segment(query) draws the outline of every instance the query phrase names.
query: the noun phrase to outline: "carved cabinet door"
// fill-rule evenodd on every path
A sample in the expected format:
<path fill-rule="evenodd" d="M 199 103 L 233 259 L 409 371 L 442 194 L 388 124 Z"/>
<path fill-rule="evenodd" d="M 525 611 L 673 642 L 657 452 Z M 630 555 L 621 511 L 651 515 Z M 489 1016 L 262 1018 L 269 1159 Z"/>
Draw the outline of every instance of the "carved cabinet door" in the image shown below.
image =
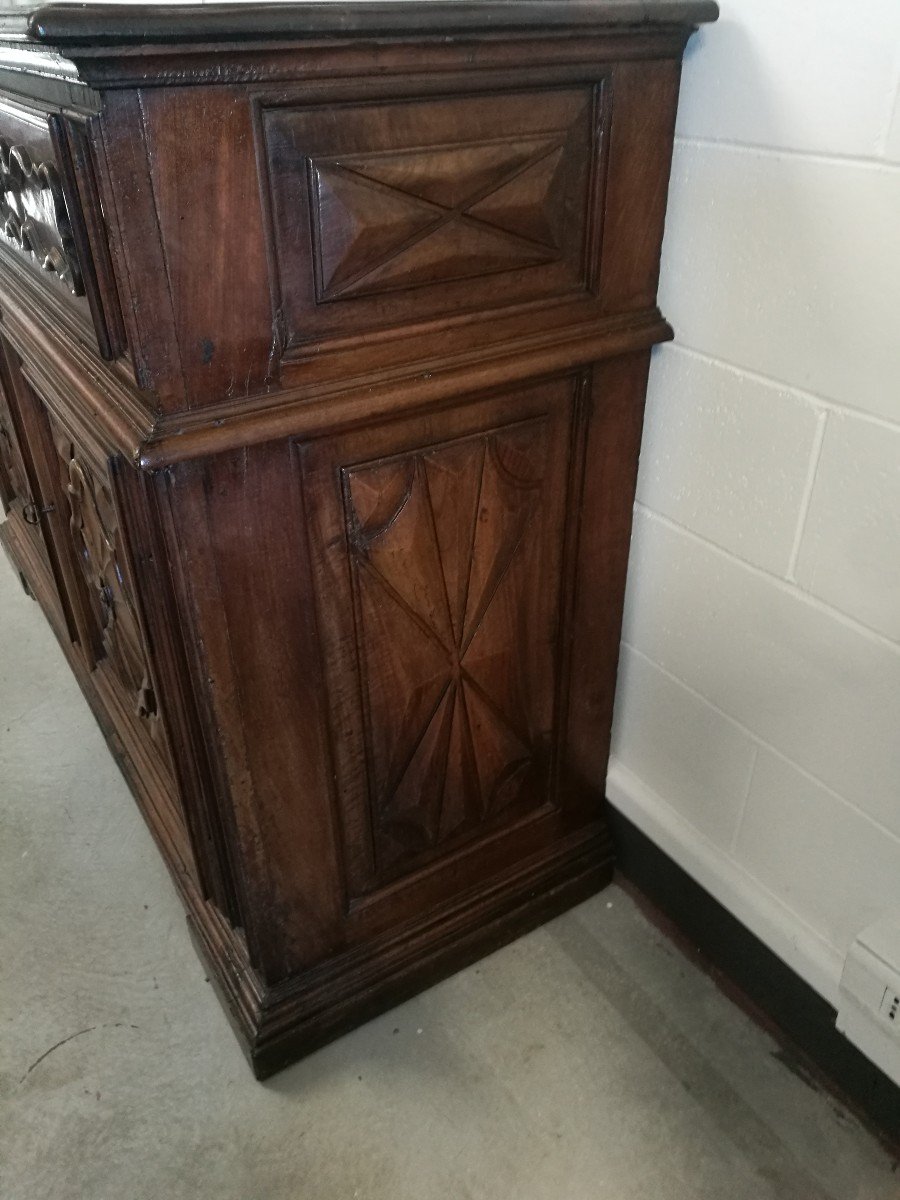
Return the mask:
<path fill-rule="evenodd" d="M 402 420 L 297 446 L 316 583 L 349 908 L 375 905 L 398 889 L 436 896 L 516 862 L 560 835 L 560 825 L 590 818 L 590 809 L 559 783 L 566 686 L 565 624 L 573 574 L 566 550 L 578 515 L 576 434 L 582 382 L 568 377 L 422 418 Z"/>
<path fill-rule="evenodd" d="M 156 688 L 152 679 L 146 642 L 139 615 L 124 531 L 116 499 L 113 475 L 114 464 L 95 457 L 81 445 L 58 418 L 45 410 L 48 433 L 49 469 L 54 473 L 62 520 L 56 525 L 65 543 L 74 578 L 72 584 L 85 633 L 84 644 L 91 666 L 102 678 L 102 687 L 115 695 L 121 709 L 152 744 L 165 748 L 159 717 Z"/>
<path fill-rule="evenodd" d="M 33 502 L 30 487 L 9 400 L 7 395 L 8 385 L 4 380 L 4 372 L 0 369 L 0 497 L 4 512 L 8 513 L 15 508 L 20 516 Z"/>
<path fill-rule="evenodd" d="M 26 393 L 27 386 L 22 378 L 19 359 L 10 346 L 0 336 L 0 492 L 5 512 L 10 513 L 21 526 L 26 526 L 43 556 L 46 552 L 42 542 L 42 517 L 50 507 L 42 495 L 34 463 L 27 463 L 22 447 L 28 445 L 29 397 Z"/>
<path fill-rule="evenodd" d="M 42 438 L 43 428 L 39 403 L 24 377 L 19 357 L 4 338 L 0 335 L 0 497 L 5 511 L 14 527 L 18 545 L 23 548 L 26 558 L 48 580 L 49 592 L 44 597 L 58 629 L 65 632 L 72 642 L 79 642 L 80 636 L 66 586 L 63 567 L 56 552 L 51 526 L 57 516 L 57 498 L 52 479 L 43 469 Z"/>
<path fill-rule="evenodd" d="M 12 348 L 3 346 L 3 377 L 14 390 L 17 410 L 29 450 L 35 486 L 23 519 L 41 532 L 70 635 L 86 668 L 94 673 L 96 685 L 145 741 L 166 758 L 168 752 L 159 719 L 156 691 L 152 679 L 122 525 L 119 517 L 112 472 L 114 464 L 75 438 L 26 377 Z M 13 486 L 21 491 L 20 477 L 13 458 Z"/>

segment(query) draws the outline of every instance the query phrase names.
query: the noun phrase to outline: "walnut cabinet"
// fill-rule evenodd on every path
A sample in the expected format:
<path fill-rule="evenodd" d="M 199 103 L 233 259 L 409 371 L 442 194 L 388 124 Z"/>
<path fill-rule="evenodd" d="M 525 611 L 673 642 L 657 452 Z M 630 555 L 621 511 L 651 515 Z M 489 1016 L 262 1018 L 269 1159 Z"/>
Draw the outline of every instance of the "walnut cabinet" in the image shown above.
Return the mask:
<path fill-rule="evenodd" d="M 152 829 L 185 904 L 192 932 L 257 1073 L 262 1076 L 602 887 L 613 868 L 603 798 L 634 487 L 650 348 L 671 334 L 655 303 L 681 57 L 695 24 L 716 17 L 707 0 L 356 2 L 338 5 L 54 6 L 0 14 L 0 495 L 7 515 L 0 536 L 22 583 L 43 608 Z"/>

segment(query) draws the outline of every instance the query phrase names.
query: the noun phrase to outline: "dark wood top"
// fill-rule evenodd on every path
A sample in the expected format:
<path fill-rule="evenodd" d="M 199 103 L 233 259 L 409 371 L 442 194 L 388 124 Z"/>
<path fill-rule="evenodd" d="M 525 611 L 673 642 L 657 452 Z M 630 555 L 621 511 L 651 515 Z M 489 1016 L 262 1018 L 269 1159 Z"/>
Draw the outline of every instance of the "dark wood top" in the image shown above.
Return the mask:
<path fill-rule="evenodd" d="M 665 25 L 692 25 L 717 19 L 718 8 L 714 0 L 348 0 L 308 0 L 296 3 L 234 3 L 178 5 L 62 3 L 36 7 L 26 2 L 0 5 L 0 40 L 38 44 L 59 48 L 94 45 L 201 42 L 371 35 L 439 34 L 470 31 L 626 27 Z"/>

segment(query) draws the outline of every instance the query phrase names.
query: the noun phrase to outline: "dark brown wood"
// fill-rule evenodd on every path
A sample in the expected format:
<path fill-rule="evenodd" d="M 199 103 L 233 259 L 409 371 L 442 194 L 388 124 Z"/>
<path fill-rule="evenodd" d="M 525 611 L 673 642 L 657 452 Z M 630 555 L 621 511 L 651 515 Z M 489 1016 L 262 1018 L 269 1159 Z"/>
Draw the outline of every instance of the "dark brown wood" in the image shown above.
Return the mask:
<path fill-rule="evenodd" d="M 603 127 L 602 81 L 578 89 L 462 96 L 422 101 L 348 105 L 335 112 L 308 106 L 263 108 L 261 118 L 272 213 L 272 237 L 286 352 L 319 355 L 330 339 L 356 339 L 366 334 L 392 341 L 423 322 L 474 320 L 485 310 L 547 302 L 586 292 L 592 250 L 586 227 L 602 213 L 602 151 L 592 154 Z M 295 180 L 305 179 L 307 187 L 297 190 Z"/>
<path fill-rule="evenodd" d="M 0 540 L 49 619 L 172 870 L 195 936 L 257 1073 L 264 1075 L 603 886 L 613 867 L 603 797 L 630 526 L 649 350 L 671 333 L 655 302 L 681 52 L 693 22 L 715 15 L 708 3 L 460 3 L 301 5 L 45 9 L 0 31 L 33 68 L 0 104 L 0 169 L 10 208 L 48 227 L 0 239 L 0 497 L 8 514 Z"/>
<path fill-rule="evenodd" d="M 651 23 L 686 24 L 714 20 L 718 11 L 712 0 L 568 0 L 564 5 L 555 0 L 443 0 L 417 5 L 405 0 L 357 0 L 339 5 L 308 1 L 296 4 L 239 3 L 167 6 L 124 4 L 52 4 L 35 8 L 20 5 L 0 13 L 0 34 L 61 46 L 140 43 L 156 41 L 180 44 L 194 40 L 211 41 L 244 38 L 278 39 L 314 34 L 334 36 L 441 33 L 463 30 L 482 31 L 500 29 L 645 25 Z"/>
<path fill-rule="evenodd" d="M 49 126 L 66 189 L 64 193 L 72 199 L 66 206 L 76 256 L 81 265 L 81 277 L 92 318 L 101 356 L 112 362 L 126 349 L 124 328 L 100 200 L 90 151 L 88 122 L 73 118 L 65 119 L 54 112 L 49 118 Z"/>

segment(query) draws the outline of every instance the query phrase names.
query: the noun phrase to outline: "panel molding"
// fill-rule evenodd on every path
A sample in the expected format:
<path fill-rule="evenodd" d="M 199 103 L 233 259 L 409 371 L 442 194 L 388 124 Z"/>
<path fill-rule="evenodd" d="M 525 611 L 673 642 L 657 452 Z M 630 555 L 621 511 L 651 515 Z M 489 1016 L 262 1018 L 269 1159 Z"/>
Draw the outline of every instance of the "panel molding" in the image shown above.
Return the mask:
<path fill-rule="evenodd" d="M 598 308 L 592 289 L 599 242 L 593 231 L 601 224 L 609 122 L 608 71 L 594 69 L 590 78 L 538 92 L 492 87 L 489 79 L 478 93 L 437 97 L 384 96 L 376 102 L 333 105 L 326 122 L 315 103 L 258 103 L 256 120 L 273 305 L 284 325 L 279 359 L 286 364 L 335 348 L 349 337 L 425 338 L 429 322 L 474 321 L 488 314 L 533 325 L 537 309 L 566 303 Z M 384 130 L 396 124 L 403 132 L 388 137 Z M 568 314 L 568 324 L 589 314 Z"/>
<path fill-rule="evenodd" d="M 578 434 L 574 417 L 583 388 L 578 374 L 486 398 L 478 397 L 434 418 L 426 433 L 416 418 L 373 432 L 349 430 L 329 439 L 295 444 L 301 476 L 331 721 L 331 745 L 345 866 L 347 910 L 362 904 L 374 909 L 397 887 L 438 888 L 445 872 L 468 871 L 477 856 L 502 857 L 504 838 L 538 848 L 561 814 L 556 763 L 562 732 L 560 623 L 569 599 L 564 573 L 573 570 L 567 501 Z M 566 809 L 581 810 L 586 798 L 579 794 Z M 402 711 L 395 711 L 394 695 L 408 698 Z"/>

